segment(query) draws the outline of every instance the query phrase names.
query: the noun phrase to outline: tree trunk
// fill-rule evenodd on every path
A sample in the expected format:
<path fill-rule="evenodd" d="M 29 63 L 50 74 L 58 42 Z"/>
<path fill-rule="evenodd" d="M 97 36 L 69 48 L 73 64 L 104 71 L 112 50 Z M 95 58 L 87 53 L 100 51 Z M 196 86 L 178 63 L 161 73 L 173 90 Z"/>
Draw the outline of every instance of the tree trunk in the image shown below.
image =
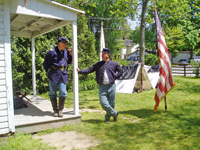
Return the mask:
<path fill-rule="evenodd" d="M 140 34 L 140 58 L 139 62 L 143 64 L 144 64 L 144 60 L 145 48 L 145 21 L 146 13 L 147 5 L 149 1 L 150 0 L 143 0 L 143 4 L 141 18 Z"/>

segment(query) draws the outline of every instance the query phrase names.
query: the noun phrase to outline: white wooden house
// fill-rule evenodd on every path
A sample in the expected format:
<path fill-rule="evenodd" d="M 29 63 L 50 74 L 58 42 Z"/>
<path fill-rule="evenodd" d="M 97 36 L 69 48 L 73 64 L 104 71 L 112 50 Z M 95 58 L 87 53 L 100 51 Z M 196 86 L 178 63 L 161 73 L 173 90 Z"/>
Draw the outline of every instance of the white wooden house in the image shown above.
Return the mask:
<path fill-rule="evenodd" d="M 86 12 L 49 0 L 0 0 L 0 134 L 5 134 L 11 132 L 15 132 L 14 118 L 13 101 L 13 88 L 12 81 L 11 58 L 11 49 L 10 38 L 11 36 L 31 38 L 32 40 L 32 64 L 33 94 L 36 95 L 36 85 L 35 62 L 35 45 L 34 38 L 46 33 L 54 30 L 64 26 L 68 24 L 72 24 L 72 37 L 73 59 L 73 75 L 74 107 L 74 115 L 79 115 L 78 85 L 78 74 L 76 70 L 78 66 L 77 45 L 77 20 L 78 16 L 83 14 Z"/>
<path fill-rule="evenodd" d="M 123 43 L 124 48 L 121 49 L 121 57 L 122 55 L 121 59 L 130 58 L 130 55 L 135 55 L 133 56 L 138 55 L 139 55 L 139 48 L 138 50 L 139 45 L 135 43 L 132 42 L 132 40 L 126 39 L 120 39 L 122 40 L 117 40 L 122 43 Z"/>
<path fill-rule="evenodd" d="M 181 51 L 176 54 L 178 55 L 174 57 L 170 51 L 169 53 L 171 60 L 172 63 L 180 63 L 181 58 L 182 59 L 184 59 L 189 63 L 190 62 L 191 54 L 191 52 L 189 51 Z"/>

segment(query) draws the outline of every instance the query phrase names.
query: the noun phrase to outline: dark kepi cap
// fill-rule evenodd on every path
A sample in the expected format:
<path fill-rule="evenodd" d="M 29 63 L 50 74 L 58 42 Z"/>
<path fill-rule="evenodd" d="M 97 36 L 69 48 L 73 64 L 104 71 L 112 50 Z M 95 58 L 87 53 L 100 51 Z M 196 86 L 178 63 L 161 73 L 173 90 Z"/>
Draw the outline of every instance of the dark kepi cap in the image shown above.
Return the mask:
<path fill-rule="evenodd" d="M 106 48 L 103 48 L 103 52 L 105 52 L 109 54 L 111 54 L 111 53 L 110 49 Z"/>
<path fill-rule="evenodd" d="M 58 42 L 69 43 L 68 39 L 65 37 L 59 37 L 58 40 Z"/>

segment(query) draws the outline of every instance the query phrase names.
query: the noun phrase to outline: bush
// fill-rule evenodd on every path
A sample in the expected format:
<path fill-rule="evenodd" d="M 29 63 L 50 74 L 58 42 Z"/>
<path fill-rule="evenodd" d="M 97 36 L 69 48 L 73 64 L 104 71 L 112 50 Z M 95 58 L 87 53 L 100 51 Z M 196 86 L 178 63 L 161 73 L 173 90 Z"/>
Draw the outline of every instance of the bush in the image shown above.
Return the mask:
<path fill-rule="evenodd" d="M 158 65 L 159 63 L 159 57 L 153 54 L 146 54 L 145 61 L 145 65 L 154 66 L 154 65 Z"/>
<path fill-rule="evenodd" d="M 98 88 L 98 85 L 95 79 L 91 79 L 93 80 L 81 81 L 79 79 L 79 91 L 93 90 Z"/>
<path fill-rule="evenodd" d="M 118 63 L 120 65 L 130 65 L 130 61 L 125 59 L 121 59 L 121 55 L 116 54 L 112 54 L 110 58 L 110 60 L 111 60 Z"/>
<path fill-rule="evenodd" d="M 195 77 L 199 78 L 200 76 L 200 61 L 199 61 L 196 63 L 194 63 L 194 60 L 190 60 L 190 65 L 191 63 L 192 67 L 196 68 L 194 71 L 194 73 L 197 75 Z"/>

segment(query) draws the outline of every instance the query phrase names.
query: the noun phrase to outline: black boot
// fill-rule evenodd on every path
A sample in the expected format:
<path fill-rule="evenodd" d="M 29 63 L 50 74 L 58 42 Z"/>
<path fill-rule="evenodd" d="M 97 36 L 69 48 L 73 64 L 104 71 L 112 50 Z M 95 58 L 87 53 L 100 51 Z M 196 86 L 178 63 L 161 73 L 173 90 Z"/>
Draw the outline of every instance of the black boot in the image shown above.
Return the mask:
<path fill-rule="evenodd" d="M 52 98 L 51 101 L 52 106 L 54 111 L 53 115 L 54 117 L 58 117 L 58 113 L 57 104 L 57 98 Z"/>
<path fill-rule="evenodd" d="M 59 98 L 59 102 L 58 115 L 59 117 L 63 117 L 62 109 L 63 110 L 64 109 L 65 99 L 66 98 Z"/>
<path fill-rule="evenodd" d="M 114 116 L 114 121 L 116 121 L 116 123 L 118 118 L 119 112 L 118 110 L 115 117 Z"/>

